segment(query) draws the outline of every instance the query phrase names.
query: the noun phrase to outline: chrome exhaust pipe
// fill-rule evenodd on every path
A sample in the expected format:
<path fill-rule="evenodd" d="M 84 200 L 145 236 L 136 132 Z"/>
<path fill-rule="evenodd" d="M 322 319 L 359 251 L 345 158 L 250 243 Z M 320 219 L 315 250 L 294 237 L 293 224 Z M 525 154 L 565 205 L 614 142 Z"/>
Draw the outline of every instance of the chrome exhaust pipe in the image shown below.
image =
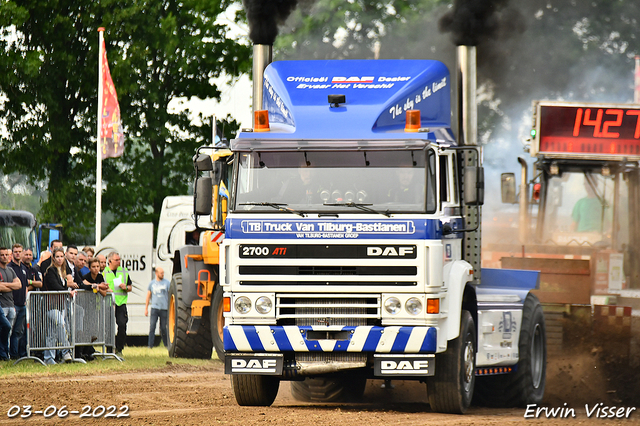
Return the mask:
<path fill-rule="evenodd" d="M 526 162 L 522 157 L 518 157 L 518 161 L 521 166 L 521 178 L 519 204 L 519 241 L 524 246 L 528 241 L 529 236 L 528 227 L 529 222 L 528 213 L 529 209 L 528 202 L 529 189 L 528 182 L 528 166 Z"/>
<path fill-rule="evenodd" d="M 253 44 L 253 67 L 252 71 L 253 81 L 253 93 L 252 112 L 263 109 L 263 87 L 264 71 L 268 64 L 272 62 L 272 45 L 257 44 Z M 253 114 L 252 123 L 255 128 L 255 114 Z"/>
<path fill-rule="evenodd" d="M 459 45 L 457 48 L 458 107 L 458 139 L 461 144 L 467 146 L 477 146 L 477 113 L 476 94 L 477 82 L 476 59 L 476 46 L 471 46 Z"/>

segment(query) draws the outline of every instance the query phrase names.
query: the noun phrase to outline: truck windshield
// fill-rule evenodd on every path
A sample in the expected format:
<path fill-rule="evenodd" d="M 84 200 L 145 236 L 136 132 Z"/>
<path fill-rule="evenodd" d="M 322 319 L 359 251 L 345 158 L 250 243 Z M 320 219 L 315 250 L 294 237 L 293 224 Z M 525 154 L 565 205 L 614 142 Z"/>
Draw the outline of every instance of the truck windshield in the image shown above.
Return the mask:
<path fill-rule="evenodd" d="M 241 153 L 239 157 L 235 206 L 235 211 L 274 212 L 270 206 L 255 204 L 276 203 L 302 212 L 331 212 L 372 213 L 366 209 L 354 208 L 354 204 L 365 206 L 374 211 L 389 213 L 434 212 L 436 208 L 435 189 L 435 153 L 430 149 L 411 150 L 330 151 L 262 152 Z"/>

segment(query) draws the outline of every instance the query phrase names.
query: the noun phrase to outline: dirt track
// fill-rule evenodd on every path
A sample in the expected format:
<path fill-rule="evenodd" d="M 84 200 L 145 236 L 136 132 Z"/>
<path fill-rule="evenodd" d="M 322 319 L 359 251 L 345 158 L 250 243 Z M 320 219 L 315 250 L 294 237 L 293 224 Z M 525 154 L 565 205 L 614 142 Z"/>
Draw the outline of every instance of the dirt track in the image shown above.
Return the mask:
<path fill-rule="evenodd" d="M 368 381 L 363 404 L 302 404 L 291 397 L 288 383 L 282 383 L 277 399 L 272 407 L 239 407 L 235 402 L 228 377 L 223 374 L 223 364 L 213 360 L 205 368 L 171 364 L 159 371 L 145 371 L 106 376 L 46 377 L 22 379 L 11 378 L 0 380 L 0 424 L 99 424 L 106 423 L 156 425 L 205 425 L 209 424 L 252 425 L 276 424 L 303 425 L 391 425 L 395 424 L 420 425 L 435 422 L 441 425 L 523 424 L 525 409 L 492 409 L 472 407 L 465 416 L 444 415 L 431 412 L 425 398 L 425 386 L 414 382 L 394 382 L 395 388 L 391 390 L 381 389 L 381 381 Z M 594 357 L 581 359 L 572 356 L 551 361 L 549 367 L 546 406 L 553 408 L 566 406 L 575 408 L 576 418 L 570 420 L 544 417 L 527 419 L 528 424 L 595 423 L 600 425 L 619 424 L 640 424 L 640 403 L 627 420 L 606 420 L 587 417 L 584 404 L 592 406 L 601 401 L 611 405 L 631 407 L 634 402 L 620 400 L 614 384 L 601 375 L 593 365 Z M 117 409 L 126 404 L 129 408 L 129 417 L 124 419 L 80 418 L 78 414 L 70 414 L 64 419 L 53 417 L 46 419 L 41 415 L 32 415 L 28 420 L 8 417 L 8 410 L 15 405 L 31 405 L 33 410 L 44 410 L 53 404 L 58 409 L 66 404 L 68 410 L 82 410 L 84 406 L 115 405 Z M 640 397 L 635 391 L 635 401 L 640 402 Z"/>

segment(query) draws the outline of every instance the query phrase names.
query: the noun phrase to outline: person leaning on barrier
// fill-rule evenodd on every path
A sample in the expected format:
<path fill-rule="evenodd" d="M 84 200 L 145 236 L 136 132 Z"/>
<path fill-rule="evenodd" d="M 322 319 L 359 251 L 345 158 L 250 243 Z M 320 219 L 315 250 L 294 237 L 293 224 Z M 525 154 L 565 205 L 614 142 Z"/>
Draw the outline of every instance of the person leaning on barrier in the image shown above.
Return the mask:
<path fill-rule="evenodd" d="M 89 272 L 83 276 L 80 280 L 81 281 L 75 280 L 76 284 L 78 284 L 80 289 L 88 291 L 92 291 L 95 293 L 100 293 L 102 297 L 106 296 L 108 290 L 108 286 L 99 270 L 100 265 L 98 260 L 94 258 L 90 258 L 88 264 L 88 268 Z M 94 360 L 94 350 L 93 346 L 81 346 L 76 348 L 76 355 L 88 361 Z M 81 259 L 81 251 L 76 259 Z M 90 312 L 87 314 L 91 315 L 94 313 Z M 77 266 L 82 262 L 77 262 Z M 76 272 L 79 270 L 77 267 Z"/>
<path fill-rule="evenodd" d="M 27 291 L 28 296 L 28 292 L 39 291 L 42 289 L 43 283 L 43 277 L 38 265 L 33 262 L 33 252 L 30 248 L 23 249 L 22 258 L 22 264 L 26 267 L 28 284 Z M 31 354 L 37 356 L 42 359 L 44 354 L 40 351 L 31 351 Z M 30 312 L 41 312 L 37 307 L 37 300 Z M 25 349 L 26 351 L 27 332 L 24 335 Z M 28 302 L 26 307 L 29 309 Z"/>
<path fill-rule="evenodd" d="M 44 252 L 40 257 L 38 264 L 43 275 L 51 264 L 51 257 L 54 249 L 57 248 L 63 249 L 63 245 L 62 241 L 57 239 L 51 241 L 49 250 Z"/>
<path fill-rule="evenodd" d="M 76 269 L 75 270 L 76 274 L 82 278 L 87 272 L 88 274 L 87 260 L 88 262 L 89 257 L 87 253 L 83 251 L 79 251 L 76 257 L 75 261 L 75 265 Z"/>
<path fill-rule="evenodd" d="M 82 251 L 78 253 L 78 258 L 82 257 L 83 254 L 84 256 L 84 265 L 80 270 L 80 276 L 83 277 L 89 273 L 89 259 L 93 258 L 93 250 L 88 251 L 84 251 L 84 249 L 82 249 Z"/>
<path fill-rule="evenodd" d="M 33 264 L 33 253 L 31 249 L 28 248 L 23 251 L 22 258 L 22 262 L 27 269 L 28 291 L 40 290 L 43 284 L 42 282 L 43 280 L 42 274 L 37 264 Z"/>
<path fill-rule="evenodd" d="M 8 267 L 9 262 L 12 256 L 11 251 L 5 247 L 0 247 L 0 281 L 6 285 L 0 289 L 0 305 L 4 314 L 10 325 L 9 335 L 6 340 L 3 334 L 1 335 L 0 348 L 0 358 L 4 359 L 4 352 L 9 357 L 9 337 L 15 322 L 16 311 L 14 306 L 13 291 L 18 290 L 22 287 L 22 283 L 12 268 Z"/>
<path fill-rule="evenodd" d="M 67 246 L 65 254 L 66 259 L 68 268 L 67 269 L 71 271 L 71 274 L 74 278 L 75 283 L 76 269 L 76 259 L 78 255 L 78 251 L 77 246 L 71 244 Z"/>
<path fill-rule="evenodd" d="M 11 331 L 11 325 L 9 321 L 4 314 L 4 313 L 0 308 L 0 340 L 4 342 L 9 340 Z M 8 361 L 9 357 L 8 346 L 0 344 L 0 361 Z M 3 291 L 6 287 L 5 283 L 0 282 L 0 291 Z"/>
<path fill-rule="evenodd" d="M 100 268 L 100 273 L 102 273 L 106 267 L 107 263 L 107 260 L 105 256 L 101 254 L 99 254 L 94 257 L 99 260 Z"/>
<path fill-rule="evenodd" d="M 85 246 L 82 250 L 86 255 L 86 259 L 87 261 L 95 256 L 95 250 L 89 246 Z M 81 268 L 80 273 L 81 271 L 81 276 L 83 277 L 90 272 L 88 264 L 85 265 L 85 266 Z"/>
<path fill-rule="evenodd" d="M 111 252 L 108 256 L 108 265 L 103 272 L 106 281 L 114 295 L 114 299 L 116 307 L 115 312 L 117 328 L 116 341 L 116 355 L 122 356 L 122 351 L 126 342 L 126 331 L 128 319 L 127 307 L 128 293 L 132 291 L 132 283 L 128 271 L 120 265 L 121 258 L 118 252 Z"/>
<path fill-rule="evenodd" d="M 49 321 L 50 327 L 47 332 L 46 343 L 47 347 L 64 346 L 69 346 L 68 333 L 66 315 L 67 304 L 63 302 L 69 299 L 61 293 L 61 297 L 48 299 L 51 303 L 46 313 L 46 317 Z M 55 248 L 52 255 L 52 262 L 44 274 L 43 290 L 70 293 L 73 298 L 75 291 L 71 285 L 75 285 L 72 276 L 68 272 L 65 266 L 65 255 L 62 248 Z M 55 364 L 55 350 L 45 350 L 45 364 L 50 365 Z M 60 350 L 64 361 L 71 361 L 72 359 L 70 348 Z"/>
<path fill-rule="evenodd" d="M 106 296 L 109 287 L 100 271 L 100 261 L 96 258 L 91 258 L 88 262 L 89 273 L 83 276 L 83 284 L 93 290 L 94 292 L 99 293 L 103 296 Z"/>
<path fill-rule="evenodd" d="M 10 358 L 17 359 L 27 356 L 26 345 L 26 297 L 29 284 L 27 267 L 22 262 L 23 245 L 17 243 L 12 246 L 12 259 L 9 266 L 15 273 L 21 283 L 21 288 L 17 289 L 12 292 L 13 296 L 15 310 L 16 314 L 10 338 Z"/>
<path fill-rule="evenodd" d="M 73 274 L 74 282 L 79 290 L 92 291 L 92 287 L 91 283 L 85 282 L 84 277 L 81 271 L 86 267 L 87 255 L 83 250 L 82 252 L 78 252 L 74 259 L 74 265 Z M 94 359 L 93 354 L 95 351 L 92 346 L 79 346 L 75 348 L 75 357 L 84 359 L 90 361 Z M 76 317 L 80 319 L 78 320 L 83 322 L 85 313 L 83 308 L 76 304 Z M 68 250 L 65 255 L 69 262 Z"/>
<path fill-rule="evenodd" d="M 13 306 L 13 290 L 21 289 L 21 283 L 13 270 L 7 267 L 12 252 L 6 247 L 0 247 L 0 306 L 2 307 L 0 317 L 0 360 L 4 361 L 9 360 L 9 340 L 13 324 L 12 323 L 15 316 L 15 310 Z M 13 314 L 11 317 L 6 314 Z"/>
<path fill-rule="evenodd" d="M 84 267 L 86 270 L 86 265 L 88 258 L 86 253 L 82 252 L 78 252 L 78 253 L 75 259 L 75 268 L 73 273 L 74 281 L 78 286 L 79 289 L 87 290 L 91 290 L 92 288 L 83 283 L 85 273 L 81 272 Z"/>

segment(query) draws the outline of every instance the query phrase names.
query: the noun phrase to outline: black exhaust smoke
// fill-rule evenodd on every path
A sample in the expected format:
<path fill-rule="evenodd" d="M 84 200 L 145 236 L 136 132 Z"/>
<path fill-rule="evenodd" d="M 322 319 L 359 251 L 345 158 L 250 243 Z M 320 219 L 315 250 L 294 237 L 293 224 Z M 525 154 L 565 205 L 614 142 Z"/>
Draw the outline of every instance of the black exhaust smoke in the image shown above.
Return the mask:
<path fill-rule="evenodd" d="M 243 5 L 247 16 L 249 27 L 249 37 L 254 44 L 271 45 L 273 44 L 278 33 L 278 25 L 284 23 L 289 15 L 296 7 L 298 0 L 243 0 Z"/>
<path fill-rule="evenodd" d="M 518 10 L 508 7 L 509 0 L 454 0 L 453 9 L 443 15 L 439 22 L 439 30 L 444 33 L 450 32 L 455 45 L 477 46 L 485 41 L 507 37 L 513 32 L 520 32 L 524 30 L 524 18 Z"/>

